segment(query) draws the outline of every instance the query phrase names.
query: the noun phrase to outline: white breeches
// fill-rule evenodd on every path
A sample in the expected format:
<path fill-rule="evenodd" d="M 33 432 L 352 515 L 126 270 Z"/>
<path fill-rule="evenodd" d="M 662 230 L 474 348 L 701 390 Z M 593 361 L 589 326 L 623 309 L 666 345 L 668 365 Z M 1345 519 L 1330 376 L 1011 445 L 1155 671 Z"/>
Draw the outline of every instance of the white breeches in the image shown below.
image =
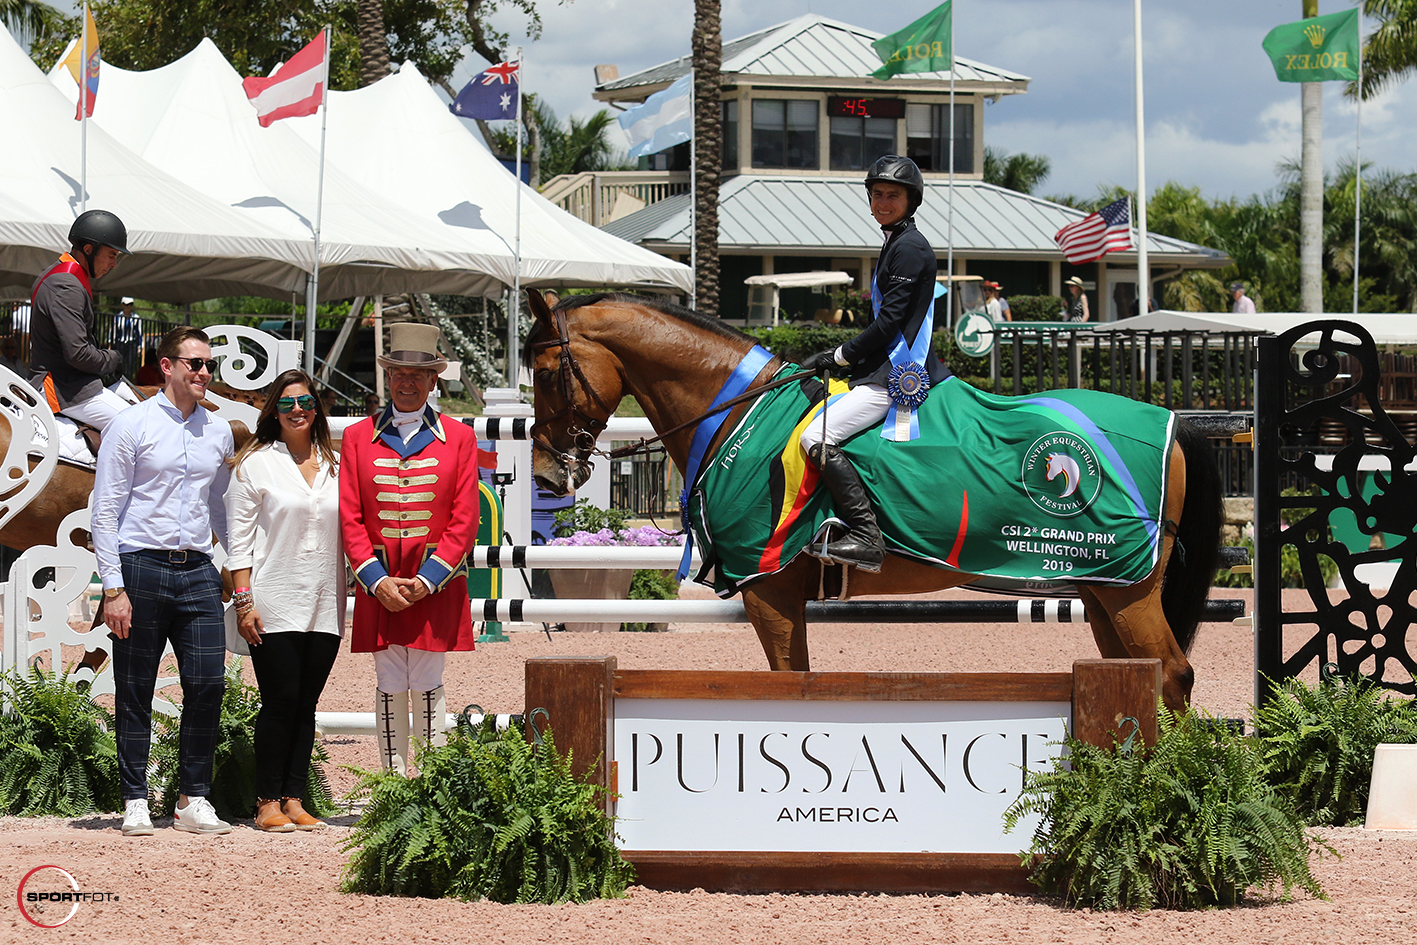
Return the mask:
<path fill-rule="evenodd" d="M 446 654 L 392 645 L 385 649 L 374 652 L 377 689 L 387 693 L 398 693 L 406 691 L 427 692 L 442 686 Z"/>
<path fill-rule="evenodd" d="M 835 446 L 856 433 L 871 426 L 880 424 L 887 415 L 892 402 L 887 390 L 882 386 L 871 384 L 860 384 L 847 392 L 833 397 L 826 405 L 826 423 L 822 422 L 821 413 L 824 405 L 819 403 L 812 413 L 813 418 L 800 437 L 800 444 L 808 453 L 815 446 L 824 442 Z"/>
<path fill-rule="evenodd" d="M 108 388 L 102 388 L 96 395 L 80 403 L 69 406 L 59 412 L 65 416 L 103 430 L 116 415 L 132 404 Z"/>

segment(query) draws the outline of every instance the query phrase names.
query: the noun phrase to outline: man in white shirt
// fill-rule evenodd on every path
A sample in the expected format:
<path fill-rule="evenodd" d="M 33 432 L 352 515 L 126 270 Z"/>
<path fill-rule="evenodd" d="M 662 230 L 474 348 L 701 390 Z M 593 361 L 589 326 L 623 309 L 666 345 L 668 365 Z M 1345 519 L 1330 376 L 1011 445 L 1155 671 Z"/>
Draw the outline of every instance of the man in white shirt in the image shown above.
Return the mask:
<path fill-rule="evenodd" d="M 1256 310 L 1255 304 L 1246 294 L 1246 286 L 1241 282 L 1232 282 L 1230 287 L 1233 300 L 1232 313 L 1241 314 L 1254 314 Z"/>
<path fill-rule="evenodd" d="M 122 797 L 125 801 L 124 836 L 153 834 L 147 799 L 152 697 L 164 646 L 170 641 L 177 658 L 183 690 L 180 751 L 180 794 L 173 826 L 180 831 L 209 834 L 230 832 L 208 801 L 224 682 L 225 640 L 220 577 L 210 558 L 213 532 L 226 543 L 225 494 L 234 447 L 230 424 L 199 407 L 215 368 L 207 335 L 199 329 L 184 325 L 163 337 L 158 353 L 166 384 L 157 395 L 118 414 L 106 429 L 99 455 L 92 504 L 92 536 L 105 595 L 104 617 L 114 643 L 115 715 Z"/>

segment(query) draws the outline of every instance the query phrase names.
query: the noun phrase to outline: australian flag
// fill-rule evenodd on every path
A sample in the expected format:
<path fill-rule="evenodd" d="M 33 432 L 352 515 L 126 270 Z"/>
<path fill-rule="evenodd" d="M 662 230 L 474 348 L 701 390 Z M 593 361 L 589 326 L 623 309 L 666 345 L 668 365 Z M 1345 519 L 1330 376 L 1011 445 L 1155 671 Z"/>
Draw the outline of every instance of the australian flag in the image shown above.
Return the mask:
<path fill-rule="evenodd" d="M 519 89 L 519 62 L 504 62 L 490 67 L 477 75 L 461 90 L 449 108 L 454 115 L 465 118 L 492 120 L 510 120 L 517 117 Z"/>

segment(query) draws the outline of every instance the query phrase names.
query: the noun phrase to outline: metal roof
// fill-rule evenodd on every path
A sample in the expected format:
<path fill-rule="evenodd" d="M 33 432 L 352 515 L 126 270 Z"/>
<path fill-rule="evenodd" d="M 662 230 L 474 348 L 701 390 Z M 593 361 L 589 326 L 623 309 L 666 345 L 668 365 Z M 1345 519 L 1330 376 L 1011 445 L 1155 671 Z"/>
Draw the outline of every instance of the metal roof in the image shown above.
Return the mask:
<path fill-rule="evenodd" d="M 884 88 L 891 83 L 924 82 L 936 84 L 950 80 L 949 72 L 919 73 L 888 80 L 868 80 L 869 74 L 882 64 L 871 43 L 883 35 L 813 14 L 808 14 L 723 44 L 721 72 L 728 81 L 737 76 L 795 78 L 852 78 L 879 83 Z M 597 98 L 629 99 L 634 96 L 603 94 L 624 90 L 642 90 L 645 96 L 688 73 L 692 57 L 686 56 L 596 86 Z M 954 72 L 956 83 L 986 83 L 999 93 L 1025 92 L 1029 77 L 956 56 Z"/>
<path fill-rule="evenodd" d="M 881 245 L 881 232 L 870 217 L 860 177 L 811 177 L 745 174 L 726 179 L 719 189 L 720 251 L 861 255 L 876 255 Z M 954 253 L 970 258 L 1059 260 L 1063 257 L 1053 238 L 1058 229 L 1087 215 L 1084 211 L 975 180 L 955 180 L 953 190 Z M 602 227 L 617 237 L 660 251 L 687 251 L 690 235 L 690 194 L 665 199 Z M 1150 232 L 1147 249 L 1154 264 L 1179 264 L 1192 268 L 1221 268 L 1231 261 L 1223 252 Z M 941 253 L 949 231 L 949 182 L 927 179 L 925 200 L 915 220 Z M 1135 251 L 1108 254 L 1108 262 L 1135 261 Z"/>

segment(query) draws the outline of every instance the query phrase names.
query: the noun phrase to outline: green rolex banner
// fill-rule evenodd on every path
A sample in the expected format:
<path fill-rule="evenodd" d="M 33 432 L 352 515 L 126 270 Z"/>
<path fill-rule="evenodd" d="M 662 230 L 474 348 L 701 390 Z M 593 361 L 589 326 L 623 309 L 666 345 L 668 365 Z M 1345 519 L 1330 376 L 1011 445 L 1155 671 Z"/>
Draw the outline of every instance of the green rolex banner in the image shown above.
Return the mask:
<path fill-rule="evenodd" d="M 872 45 L 884 64 L 870 75 L 876 78 L 887 79 L 898 74 L 948 71 L 951 67 L 952 2 L 946 2 L 939 7 L 897 32 L 875 41 Z"/>
<path fill-rule="evenodd" d="M 1264 38 L 1262 46 L 1271 59 L 1279 80 L 1287 82 L 1314 82 L 1358 79 L 1360 40 L 1360 8 L 1316 17 L 1275 27 Z"/>

